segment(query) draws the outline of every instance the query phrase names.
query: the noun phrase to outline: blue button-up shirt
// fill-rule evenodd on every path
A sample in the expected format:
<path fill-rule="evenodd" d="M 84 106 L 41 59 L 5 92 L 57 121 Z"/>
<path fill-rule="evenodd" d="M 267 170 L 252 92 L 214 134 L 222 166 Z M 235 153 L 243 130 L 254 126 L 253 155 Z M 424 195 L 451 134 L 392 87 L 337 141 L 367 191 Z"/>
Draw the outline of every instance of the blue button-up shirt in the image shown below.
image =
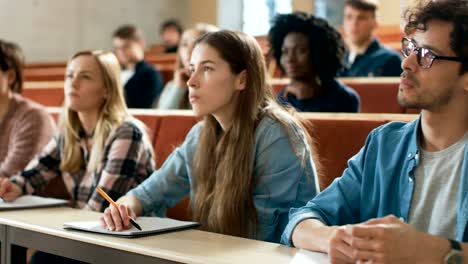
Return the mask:
<path fill-rule="evenodd" d="M 293 230 L 299 222 L 309 218 L 315 218 L 328 225 L 337 225 L 354 224 L 366 221 L 372 218 L 379 218 L 391 214 L 404 219 L 407 223 L 414 186 L 414 171 L 419 162 L 419 149 L 417 138 L 419 123 L 419 119 L 409 123 L 393 122 L 382 126 L 371 132 L 367 139 L 365 146 L 352 158 L 348 162 L 348 167 L 340 178 L 335 179 L 332 184 L 304 207 L 290 210 L 290 220 L 283 234 L 281 243 L 292 245 L 291 238 Z M 468 238 L 467 224 L 468 218 L 468 151 L 467 144 L 465 144 L 460 180 L 457 209 L 457 240 L 467 242 Z"/>
<path fill-rule="evenodd" d="M 280 123 L 268 117 L 264 117 L 257 127 L 255 133 L 254 160 L 250 161 L 253 166 L 253 172 L 255 185 L 252 196 L 257 216 L 257 226 L 256 239 L 278 243 L 288 221 L 289 208 L 303 206 L 318 193 L 315 167 L 311 157 L 311 153 L 302 130 L 295 125 L 291 125 L 289 134 Z M 164 215 L 166 209 L 174 206 L 185 196 L 190 194 L 192 200 L 195 194 L 193 188 L 192 162 L 195 153 L 203 123 L 201 122 L 192 128 L 183 144 L 170 155 L 161 168 L 153 173 L 149 178 L 136 188 L 130 191 L 128 195 L 136 196 L 141 203 L 145 214 L 153 212 L 160 216 Z"/>

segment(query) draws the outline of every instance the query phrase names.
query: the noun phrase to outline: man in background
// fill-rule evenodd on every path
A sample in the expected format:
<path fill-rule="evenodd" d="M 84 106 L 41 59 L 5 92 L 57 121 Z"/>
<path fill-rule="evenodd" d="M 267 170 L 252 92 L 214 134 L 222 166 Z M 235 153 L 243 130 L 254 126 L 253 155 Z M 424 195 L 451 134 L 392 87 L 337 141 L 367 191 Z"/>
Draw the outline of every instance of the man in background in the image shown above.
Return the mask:
<path fill-rule="evenodd" d="M 402 72 L 400 67 L 401 61 L 399 54 L 387 48 L 383 47 L 373 34 L 378 25 L 376 17 L 378 6 L 377 0 L 347 0 L 344 9 L 343 31 L 348 50 L 346 57 L 346 66 L 340 75 L 343 77 L 366 77 L 389 76 L 399 76 Z"/>
<path fill-rule="evenodd" d="M 177 52 L 178 45 L 181 38 L 181 36 L 183 32 L 183 28 L 179 22 L 173 18 L 162 23 L 160 30 L 160 34 L 162 43 L 165 49 L 166 54 L 167 53 L 173 53 Z"/>
<path fill-rule="evenodd" d="M 151 65 L 144 61 L 144 41 L 141 32 L 133 25 L 123 25 L 116 30 L 113 35 L 113 43 L 114 51 L 122 67 L 122 73 L 121 78 L 124 88 L 126 103 L 129 108 L 151 108 L 161 93 L 163 88 L 163 81 L 160 73 Z"/>

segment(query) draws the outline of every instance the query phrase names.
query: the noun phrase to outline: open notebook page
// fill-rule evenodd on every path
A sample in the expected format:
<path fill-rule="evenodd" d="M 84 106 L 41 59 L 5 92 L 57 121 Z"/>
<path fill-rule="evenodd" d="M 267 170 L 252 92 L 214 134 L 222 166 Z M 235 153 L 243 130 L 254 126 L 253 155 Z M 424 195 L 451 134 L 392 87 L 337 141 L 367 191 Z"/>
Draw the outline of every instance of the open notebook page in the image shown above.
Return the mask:
<path fill-rule="evenodd" d="M 0 199 L 0 211 L 8 210 L 21 209 L 33 208 L 52 207 L 56 206 L 67 205 L 69 202 L 66 200 L 51 198 L 29 195 L 23 195 L 11 202 L 6 202 Z"/>
<path fill-rule="evenodd" d="M 195 222 L 181 221 L 167 218 L 151 217 L 138 217 L 136 221 L 142 229 L 141 231 L 132 226 L 130 229 L 124 230 L 119 232 L 115 231 L 110 231 L 101 226 L 100 221 L 95 221 L 73 222 L 64 223 L 63 227 L 66 229 L 72 229 L 84 231 L 104 234 L 109 235 L 127 237 L 133 237 L 142 236 L 177 230 L 190 228 L 198 226 L 199 224 Z"/>

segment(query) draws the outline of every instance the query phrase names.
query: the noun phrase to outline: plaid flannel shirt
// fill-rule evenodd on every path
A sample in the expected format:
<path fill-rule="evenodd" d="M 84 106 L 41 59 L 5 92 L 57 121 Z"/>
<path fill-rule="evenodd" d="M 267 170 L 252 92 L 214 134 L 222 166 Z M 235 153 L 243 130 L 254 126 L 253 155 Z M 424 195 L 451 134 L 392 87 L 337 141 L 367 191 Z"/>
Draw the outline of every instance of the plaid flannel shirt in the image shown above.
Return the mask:
<path fill-rule="evenodd" d="M 86 172 L 88 157 L 85 137 L 80 137 L 80 146 L 83 160 L 85 160 L 85 165 L 77 172 L 60 171 L 60 165 L 64 143 L 64 137 L 60 134 L 51 140 L 40 155 L 31 161 L 24 172 L 11 178 L 13 182 L 19 185 L 25 193 L 31 194 L 43 190 L 47 183 L 55 177 L 62 177 L 74 207 L 96 211 L 103 211 L 109 204 L 94 188 L 98 186 L 108 193 L 115 201 L 129 190 L 137 186 L 153 172 L 155 168 L 151 144 L 145 139 L 143 132 L 133 122 L 128 121 L 112 130 L 104 146 L 103 156 L 97 170 L 93 172 Z"/>

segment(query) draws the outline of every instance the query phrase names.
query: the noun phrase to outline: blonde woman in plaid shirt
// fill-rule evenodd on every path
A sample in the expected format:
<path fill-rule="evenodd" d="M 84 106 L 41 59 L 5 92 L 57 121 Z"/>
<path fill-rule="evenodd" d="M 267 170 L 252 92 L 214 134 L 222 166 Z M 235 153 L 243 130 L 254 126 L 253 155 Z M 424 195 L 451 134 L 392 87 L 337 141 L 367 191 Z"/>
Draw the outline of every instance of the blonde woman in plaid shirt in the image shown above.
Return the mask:
<path fill-rule="evenodd" d="M 114 54 L 98 51 L 86 51 L 75 54 L 68 63 L 65 80 L 65 102 L 60 121 L 60 131 L 48 144 L 39 156 L 34 159 L 21 174 L 0 180 L 0 197 L 8 201 L 12 200 L 23 194 L 39 193 L 51 179 L 58 177 L 62 177 L 70 197 L 73 207 L 96 211 L 102 211 L 109 205 L 95 190 L 96 184 L 104 190 L 115 200 L 140 183 L 150 175 L 154 169 L 154 164 L 152 148 L 147 135 L 142 124 L 130 116 L 123 97 L 123 91 L 120 81 L 120 69 L 117 59 Z"/>

